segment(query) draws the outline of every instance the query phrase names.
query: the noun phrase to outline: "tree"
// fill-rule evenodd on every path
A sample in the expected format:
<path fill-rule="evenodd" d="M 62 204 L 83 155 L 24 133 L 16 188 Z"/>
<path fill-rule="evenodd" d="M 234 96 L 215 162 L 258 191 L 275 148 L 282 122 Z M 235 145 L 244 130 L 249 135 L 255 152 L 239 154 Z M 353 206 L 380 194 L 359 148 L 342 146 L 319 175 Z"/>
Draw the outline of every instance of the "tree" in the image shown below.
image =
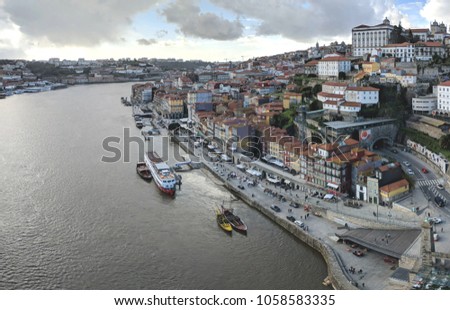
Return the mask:
<path fill-rule="evenodd" d="M 448 134 L 449 135 L 442 136 L 439 141 L 440 146 L 441 148 L 446 150 L 450 150 L 450 135 Z"/>
<path fill-rule="evenodd" d="M 312 101 L 310 105 L 310 111 L 314 111 L 321 110 L 323 107 L 322 102 L 316 99 Z"/>
<path fill-rule="evenodd" d="M 341 71 L 340 73 L 339 71 L 338 78 L 340 80 L 345 80 L 346 78 L 346 73 Z"/>
<path fill-rule="evenodd" d="M 321 84 L 317 84 L 313 87 L 312 92 L 312 94 L 315 96 L 317 96 L 318 93 L 322 91 L 322 86 Z"/>

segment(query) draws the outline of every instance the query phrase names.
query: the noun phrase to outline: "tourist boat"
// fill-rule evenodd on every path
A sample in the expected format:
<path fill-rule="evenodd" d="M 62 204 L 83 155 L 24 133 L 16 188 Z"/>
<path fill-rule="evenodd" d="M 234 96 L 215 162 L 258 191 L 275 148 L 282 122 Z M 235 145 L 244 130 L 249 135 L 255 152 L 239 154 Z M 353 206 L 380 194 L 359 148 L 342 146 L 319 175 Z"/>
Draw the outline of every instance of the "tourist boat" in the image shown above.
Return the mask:
<path fill-rule="evenodd" d="M 171 196 L 174 196 L 176 192 L 177 179 L 175 175 L 168 165 L 162 160 L 156 152 L 151 151 L 145 153 L 144 158 L 146 164 L 149 169 L 155 183 L 160 190 L 165 193 Z"/>
<path fill-rule="evenodd" d="M 150 181 L 152 180 L 152 176 L 149 169 L 146 164 L 145 162 L 138 162 L 137 165 L 136 169 L 139 176 L 143 179 L 149 182 Z"/>
<path fill-rule="evenodd" d="M 240 218 L 240 217 L 234 214 L 232 209 L 224 208 L 226 207 L 222 206 L 222 213 L 226 218 L 231 225 L 233 229 L 237 231 L 237 232 L 244 233 L 244 235 L 247 231 L 247 226 Z"/>
<path fill-rule="evenodd" d="M 223 213 L 218 209 L 216 209 L 216 216 L 217 222 L 218 224 L 221 229 L 228 233 L 231 233 L 233 228 L 232 227 Z"/>

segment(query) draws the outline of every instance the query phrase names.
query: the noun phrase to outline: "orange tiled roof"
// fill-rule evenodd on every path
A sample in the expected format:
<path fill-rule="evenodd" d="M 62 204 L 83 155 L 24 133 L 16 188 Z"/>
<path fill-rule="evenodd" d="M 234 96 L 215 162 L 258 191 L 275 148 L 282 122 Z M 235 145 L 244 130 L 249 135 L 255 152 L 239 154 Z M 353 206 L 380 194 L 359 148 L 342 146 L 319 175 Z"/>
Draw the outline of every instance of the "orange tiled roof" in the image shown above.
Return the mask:
<path fill-rule="evenodd" d="M 372 87 L 349 87 L 348 86 L 347 91 L 379 91 L 379 89 Z"/>
<path fill-rule="evenodd" d="M 326 62 L 337 61 L 351 61 L 347 58 L 339 56 L 334 56 L 336 57 L 330 57 L 324 58 L 320 60 L 319 61 L 319 62 L 323 62 L 328 61 Z"/>
<path fill-rule="evenodd" d="M 329 86 L 342 87 L 347 87 L 348 85 L 347 83 L 337 82 L 328 81 L 328 82 L 323 83 L 323 85 Z"/>
<path fill-rule="evenodd" d="M 409 185 L 408 181 L 406 179 L 402 179 L 402 180 L 386 185 L 380 188 L 380 191 L 384 192 L 389 193 L 403 187 L 408 187 Z"/>

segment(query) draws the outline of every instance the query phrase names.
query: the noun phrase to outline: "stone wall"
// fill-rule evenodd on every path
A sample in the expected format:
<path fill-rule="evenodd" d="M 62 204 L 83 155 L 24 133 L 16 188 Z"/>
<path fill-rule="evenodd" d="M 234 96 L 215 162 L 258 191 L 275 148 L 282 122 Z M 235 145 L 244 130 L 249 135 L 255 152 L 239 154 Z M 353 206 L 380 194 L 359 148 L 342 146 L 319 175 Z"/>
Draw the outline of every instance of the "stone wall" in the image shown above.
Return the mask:
<path fill-rule="evenodd" d="M 413 120 L 414 121 L 406 121 L 407 128 L 411 128 L 417 130 L 430 136 L 436 139 L 440 139 L 444 134 L 441 129 L 434 127 L 430 125 Z"/>
<path fill-rule="evenodd" d="M 276 216 L 275 214 L 255 201 L 249 198 L 241 192 L 237 191 L 228 183 L 224 184 L 228 190 L 245 202 L 245 203 L 261 212 L 263 214 L 306 244 L 321 253 L 328 267 L 328 274 L 334 288 L 341 290 L 353 290 L 357 288 L 351 284 L 349 279 L 344 273 L 345 268 L 342 263 L 341 259 L 337 253 L 328 245 L 320 239 L 316 239 L 315 237 L 300 229 L 294 224 Z M 210 172 L 216 175 L 215 171 L 211 170 L 206 166 Z"/>

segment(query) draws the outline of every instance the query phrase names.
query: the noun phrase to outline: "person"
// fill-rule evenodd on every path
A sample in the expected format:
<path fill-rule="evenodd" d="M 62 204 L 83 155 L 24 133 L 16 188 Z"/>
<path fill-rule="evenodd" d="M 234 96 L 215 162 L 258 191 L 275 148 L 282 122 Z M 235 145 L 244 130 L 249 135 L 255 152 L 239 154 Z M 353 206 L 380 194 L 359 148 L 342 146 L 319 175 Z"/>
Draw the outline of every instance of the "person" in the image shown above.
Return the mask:
<path fill-rule="evenodd" d="M 443 231 L 443 227 L 441 227 L 441 234 Z"/>

